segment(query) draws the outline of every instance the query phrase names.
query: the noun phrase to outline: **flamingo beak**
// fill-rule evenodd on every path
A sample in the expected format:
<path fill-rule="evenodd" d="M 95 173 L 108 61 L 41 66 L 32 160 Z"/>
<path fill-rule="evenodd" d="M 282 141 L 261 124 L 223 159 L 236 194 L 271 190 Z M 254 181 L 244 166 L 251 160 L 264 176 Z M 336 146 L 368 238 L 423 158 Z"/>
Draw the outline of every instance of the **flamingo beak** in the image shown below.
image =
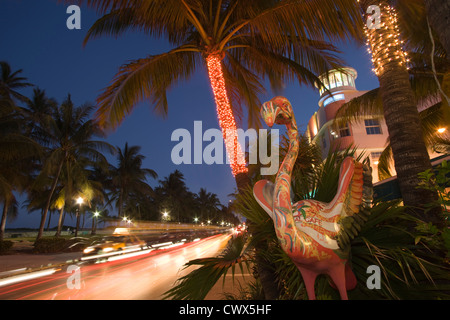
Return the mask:
<path fill-rule="evenodd" d="M 274 118 L 273 111 L 273 106 L 271 102 L 271 101 L 264 103 L 261 108 L 261 115 L 265 122 L 269 127 L 272 127 L 273 126 L 275 117 Z"/>

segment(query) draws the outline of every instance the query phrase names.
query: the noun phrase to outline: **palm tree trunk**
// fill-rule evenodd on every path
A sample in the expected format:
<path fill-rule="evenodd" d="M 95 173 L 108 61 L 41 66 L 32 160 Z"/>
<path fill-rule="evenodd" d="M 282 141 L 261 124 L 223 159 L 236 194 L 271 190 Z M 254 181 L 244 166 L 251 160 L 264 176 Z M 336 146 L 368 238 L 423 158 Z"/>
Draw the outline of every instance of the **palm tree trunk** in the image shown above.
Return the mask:
<path fill-rule="evenodd" d="M 49 221 L 48 219 L 46 230 L 49 231 L 51 220 L 52 215 L 52 211 L 50 211 L 49 214 Z"/>
<path fill-rule="evenodd" d="M 78 207 L 76 210 L 76 227 L 74 237 L 77 237 L 78 235 L 79 228 L 80 222 L 80 211 Z"/>
<path fill-rule="evenodd" d="M 2 215 L 0 227 L 0 241 L 3 241 L 5 232 L 6 222 L 7 214 L 9 206 L 9 201 L 5 199 L 4 203 Z"/>
<path fill-rule="evenodd" d="M 429 22 L 432 28 L 436 33 L 440 41 L 447 53 L 447 57 L 450 61 L 450 1 L 434 0 L 424 0 L 427 11 L 427 14 Z"/>
<path fill-rule="evenodd" d="M 36 241 L 40 239 L 42 236 L 44 230 L 45 222 L 48 212 L 50 205 L 51 199 L 59 179 L 59 176 L 61 172 L 64 163 L 63 159 L 59 165 L 58 170 L 51 187 L 50 193 L 48 197 L 44 211 L 41 218 L 40 226 L 36 240 Z"/>
<path fill-rule="evenodd" d="M 225 78 L 224 77 L 222 67 L 222 56 L 219 54 L 210 54 L 206 59 L 209 77 L 216 104 L 216 109 L 225 144 L 226 149 L 233 175 L 236 181 L 239 192 L 249 185 L 249 182 L 247 174 L 248 170 L 246 166 L 244 154 L 241 146 L 238 140 L 236 123 L 227 94 Z"/>
<path fill-rule="evenodd" d="M 372 52 L 375 71 L 379 79 L 384 111 L 384 115 L 389 133 L 390 140 L 400 191 L 402 195 L 404 204 L 408 207 L 410 213 L 426 221 L 442 226 L 444 221 L 441 207 L 436 207 L 425 214 L 425 205 L 431 203 L 437 199 L 437 193 L 416 188 L 420 181 L 417 174 L 432 168 L 421 128 L 419 114 L 413 92 L 411 88 L 407 66 L 407 59 L 402 50 L 400 43 L 393 9 L 389 6 L 387 1 L 383 0 L 377 2 L 381 10 L 381 29 L 368 29 L 366 33 Z M 372 1 L 366 0 L 360 2 L 365 13 L 367 7 Z"/>
<path fill-rule="evenodd" d="M 61 234 L 63 219 L 64 210 L 64 206 L 63 205 L 59 212 L 59 217 L 57 231 L 55 235 L 57 237 L 59 237 Z"/>
<path fill-rule="evenodd" d="M 120 219 L 122 215 L 122 211 L 123 195 L 123 189 L 121 188 L 119 196 L 118 207 L 118 216 Z"/>

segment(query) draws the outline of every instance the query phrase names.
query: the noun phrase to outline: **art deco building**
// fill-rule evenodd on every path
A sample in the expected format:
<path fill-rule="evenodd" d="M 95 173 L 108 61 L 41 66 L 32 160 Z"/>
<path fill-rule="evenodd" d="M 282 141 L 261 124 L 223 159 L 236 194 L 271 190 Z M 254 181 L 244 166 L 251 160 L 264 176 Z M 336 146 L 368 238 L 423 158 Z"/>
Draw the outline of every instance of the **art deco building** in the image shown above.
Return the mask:
<path fill-rule="evenodd" d="M 320 88 L 319 108 L 309 120 L 305 134 L 309 141 L 317 144 L 322 152 L 322 157 L 326 158 L 330 150 L 344 150 L 350 146 L 355 147 L 357 154 L 364 153 L 364 157 L 369 156 L 373 172 L 373 181 L 375 189 L 374 196 L 386 199 L 401 198 L 395 174 L 394 164 L 390 163 L 390 170 L 393 176 L 379 182 L 378 167 L 378 160 L 388 141 L 388 131 L 384 118 L 377 115 L 369 115 L 351 123 L 342 122 L 339 126 L 335 121 L 337 112 L 346 102 L 367 92 L 368 91 L 357 91 L 355 83 L 358 74 L 355 69 L 348 67 L 340 70 L 332 70 L 327 74 L 321 75 L 320 79 L 327 88 Z M 432 166 L 436 166 L 444 160 L 450 161 L 450 155 L 440 153 L 432 148 L 429 152 Z M 449 128 L 444 127 L 437 129 L 437 133 L 449 137 Z M 431 103 L 418 105 L 419 112 L 429 107 Z"/>
<path fill-rule="evenodd" d="M 310 142 L 314 142 L 321 148 L 323 158 L 325 158 L 330 150 L 343 150 L 350 146 L 357 147 L 357 153 L 364 152 L 366 156 L 369 156 L 373 170 L 373 182 L 378 182 L 378 174 L 377 165 L 380 154 L 385 149 L 388 137 L 388 132 L 384 119 L 376 116 L 367 116 L 356 122 L 339 124 L 339 126 L 335 124 L 336 114 L 339 109 L 342 105 L 350 100 L 363 94 L 368 91 L 357 91 L 355 81 L 357 77 L 357 71 L 352 68 L 348 67 L 341 70 L 332 70 L 327 74 L 321 75 L 320 79 L 326 87 L 320 89 L 319 109 L 311 118 L 308 123 L 306 134 Z"/>

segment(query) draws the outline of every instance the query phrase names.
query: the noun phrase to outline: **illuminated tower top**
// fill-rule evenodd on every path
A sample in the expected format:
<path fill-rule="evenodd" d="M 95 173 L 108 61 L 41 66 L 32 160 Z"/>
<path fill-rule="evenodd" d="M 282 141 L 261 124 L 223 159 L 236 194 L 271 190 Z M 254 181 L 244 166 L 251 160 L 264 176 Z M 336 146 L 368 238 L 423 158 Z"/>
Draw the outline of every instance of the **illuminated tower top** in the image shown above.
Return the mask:
<path fill-rule="evenodd" d="M 341 100 L 345 100 L 344 93 L 350 91 L 356 91 L 355 80 L 357 77 L 357 71 L 349 66 L 344 68 L 331 70 L 327 73 L 325 73 L 319 76 L 320 81 L 323 83 L 323 86 L 316 85 L 319 89 L 320 94 L 319 105 L 321 107 L 325 107 L 329 104 L 333 102 Z"/>

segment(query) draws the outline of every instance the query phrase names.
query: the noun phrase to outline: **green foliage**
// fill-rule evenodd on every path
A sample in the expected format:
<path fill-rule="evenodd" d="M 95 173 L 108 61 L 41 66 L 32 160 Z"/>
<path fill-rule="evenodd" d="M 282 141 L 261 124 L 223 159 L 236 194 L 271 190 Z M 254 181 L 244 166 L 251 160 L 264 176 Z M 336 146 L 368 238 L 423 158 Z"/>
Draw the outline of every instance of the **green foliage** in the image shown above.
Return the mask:
<path fill-rule="evenodd" d="M 441 250 L 446 253 L 446 257 L 450 259 L 450 235 L 449 222 L 450 210 L 450 166 L 446 160 L 445 160 L 434 170 L 429 169 L 424 172 L 419 174 L 421 181 L 418 188 L 422 189 L 431 190 L 437 192 L 438 198 L 433 202 L 426 204 L 426 207 L 430 209 L 437 206 L 442 206 L 444 217 L 447 225 L 440 229 L 431 223 L 419 223 L 416 228 L 418 233 L 415 239 L 416 243 L 423 242 L 427 245 Z"/>
<path fill-rule="evenodd" d="M 11 249 L 13 245 L 13 242 L 8 240 L 4 240 L 0 241 L 0 254 L 4 253 Z"/>
<path fill-rule="evenodd" d="M 352 243 L 351 248 L 353 269 L 358 280 L 358 285 L 356 289 L 349 292 L 349 298 L 354 299 L 426 299 L 449 298 L 445 291 L 449 289 L 450 277 L 450 270 L 443 260 L 435 255 L 435 248 L 426 246 L 421 243 L 414 243 L 417 235 L 416 230 L 410 230 L 410 225 L 423 223 L 405 213 L 405 207 L 394 201 L 377 203 L 372 209 L 369 219 L 362 229 L 360 234 Z M 380 267 L 382 275 L 381 290 L 369 290 L 366 285 L 368 274 L 366 274 L 368 265 L 376 265 Z"/>
<path fill-rule="evenodd" d="M 46 238 L 41 238 L 37 240 L 34 244 L 34 247 L 33 252 L 38 253 L 49 253 L 62 252 L 66 247 L 66 239 L 58 237 L 44 237 Z"/>
<path fill-rule="evenodd" d="M 427 207 L 433 207 L 440 204 L 443 208 L 447 221 L 450 213 L 450 166 L 445 159 L 437 168 L 436 170 L 429 169 L 419 174 L 419 178 L 422 180 L 417 188 L 435 191 L 438 193 L 439 197 L 436 201 L 431 203 L 427 204 Z"/>
<path fill-rule="evenodd" d="M 205 258 L 192 260 L 185 264 L 185 268 L 193 266 L 201 266 L 194 270 L 187 275 L 178 280 L 178 284 L 164 294 L 164 300 L 169 298 L 177 300 L 185 299 L 188 300 L 202 300 L 222 276 L 225 283 L 225 276 L 231 268 L 232 275 L 234 280 L 236 264 L 241 268 L 242 273 L 244 273 L 244 265 L 248 266 L 248 260 L 246 248 L 246 240 L 244 236 L 240 236 L 230 240 L 227 247 L 219 257 Z"/>
<path fill-rule="evenodd" d="M 448 245 L 450 238 L 448 234 L 405 213 L 405 208 L 396 201 L 375 203 L 370 210 L 370 215 L 358 234 L 351 242 L 351 265 L 358 282 L 357 287 L 348 292 L 350 299 L 448 299 L 450 287 L 450 265 L 441 254 L 443 244 Z M 265 248 L 260 254 L 263 258 L 262 262 L 270 266 L 276 276 L 281 293 L 278 299 L 306 299 L 307 295 L 301 274 L 292 261 L 279 246 L 275 233 L 272 220 L 254 199 L 252 188 L 238 195 L 234 206 L 249 222 L 250 235 L 246 249 L 247 257 L 245 261 L 254 261 L 254 247 Z M 336 191 L 340 165 L 345 155 L 353 153 L 350 149 L 343 155 L 332 154 L 321 166 L 317 166 L 314 173 L 309 173 L 308 179 L 299 175 L 293 177 L 293 184 L 297 184 L 298 188 L 295 194 L 297 198 L 311 198 L 326 202 L 332 199 Z M 176 290 L 183 293 L 176 298 L 192 298 L 193 292 L 204 290 L 196 298 L 205 297 L 207 288 L 211 288 L 232 264 L 224 264 L 219 258 L 198 259 L 188 265 L 196 264 L 203 266 L 182 278 Z M 323 275 L 317 278 L 315 291 L 318 299 L 340 299 L 337 290 L 333 289 L 327 276 Z M 372 265 L 379 266 L 381 271 L 381 289 L 368 289 L 366 282 L 369 276 L 366 269 Z M 256 290 L 244 289 L 241 296 L 247 297 L 252 293 L 258 297 Z M 309 189 L 298 185 L 299 181 L 309 181 Z M 256 282 L 252 283 L 253 288 L 260 286 L 257 274 Z M 238 249 L 233 257 L 239 256 Z M 306 193 L 300 193 L 304 189 Z M 235 259 L 235 263 L 240 263 Z"/>

